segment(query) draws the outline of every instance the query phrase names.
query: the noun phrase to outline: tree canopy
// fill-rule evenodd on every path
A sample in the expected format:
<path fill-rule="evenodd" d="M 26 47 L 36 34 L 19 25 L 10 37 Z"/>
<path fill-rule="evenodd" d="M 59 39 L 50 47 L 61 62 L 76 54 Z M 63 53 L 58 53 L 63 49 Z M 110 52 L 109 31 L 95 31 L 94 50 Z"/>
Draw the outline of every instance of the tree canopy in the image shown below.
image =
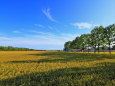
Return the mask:
<path fill-rule="evenodd" d="M 97 49 L 99 53 L 100 49 L 102 49 L 104 51 L 107 47 L 107 45 L 110 52 L 111 54 L 111 46 L 114 46 L 112 45 L 114 40 L 113 39 L 114 35 L 115 37 L 115 24 L 113 24 L 108 26 L 107 27 L 99 26 L 95 26 L 94 29 L 92 29 L 90 34 L 82 34 L 81 36 L 77 36 L 73 41 L 69 41 L 65 43 L 64 48 L 65 50 L 74 49 L 82 49 L 80 50 L 88 49 L 89 51 L 89 47 L 94 49 L 94 51 L 95 53 Z"/>

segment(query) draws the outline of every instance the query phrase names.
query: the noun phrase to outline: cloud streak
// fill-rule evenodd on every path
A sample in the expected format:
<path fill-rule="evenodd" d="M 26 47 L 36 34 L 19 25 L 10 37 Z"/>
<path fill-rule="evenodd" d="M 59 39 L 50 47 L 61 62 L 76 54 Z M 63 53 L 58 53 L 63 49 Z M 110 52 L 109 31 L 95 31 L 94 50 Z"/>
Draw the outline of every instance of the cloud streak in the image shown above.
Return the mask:
<path fill-rule="evenodd" d="M 56 22 L 56 21 L 52 16 L 50 13 L 50 8 L 48 8 L 41 11 L 46 15 L 46 16 L 48 19 L 54 22 Z"/>
<path fill-rule="evenodd" d="M 20 31 L 14 30 L 16 31 L 12 31 L 12 33 L 22 33 Z"/>
<path fill-rule="evenodd" d="M 78 27 L 80 29 L 90 29 L 92 26 L 92 24 L 86 23 L 74 23 L 73 26 Z"/>
<path fill-rule="evenodd" d="M 40 24 L 33 24 L 36 26 L 42 28 L 44 28 L 44 26 Z"/>

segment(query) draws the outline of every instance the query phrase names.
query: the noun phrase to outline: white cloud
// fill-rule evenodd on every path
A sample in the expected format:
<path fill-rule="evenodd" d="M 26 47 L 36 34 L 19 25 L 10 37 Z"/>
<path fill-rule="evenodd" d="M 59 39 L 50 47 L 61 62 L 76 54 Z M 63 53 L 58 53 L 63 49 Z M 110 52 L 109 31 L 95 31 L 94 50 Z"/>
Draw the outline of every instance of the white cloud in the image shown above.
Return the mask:
<path fill-rule="evenodd" d="M 12 33 L 22 33 L 19 31 L 12 31 Z"/>
<path fill-rule="evenodd" d="M 92 26 L 92 24 L 86 23 L 74 23 L 73 26 L 76 26 L 80 29 L 90 29 Z"/>
<path fill-rule="evenodd" d="M 33 24 L 36 26 L 42 28 L 44 28 L 44 26 L 40 24 Z"/>
<path fill-rule="evenodd" d="M 48 8 L 41 11 L 46 15 L 48 19 L 54 22 L 56 22 L 56 20 L 52 17 L 50 13 L 50 9 Z"/>

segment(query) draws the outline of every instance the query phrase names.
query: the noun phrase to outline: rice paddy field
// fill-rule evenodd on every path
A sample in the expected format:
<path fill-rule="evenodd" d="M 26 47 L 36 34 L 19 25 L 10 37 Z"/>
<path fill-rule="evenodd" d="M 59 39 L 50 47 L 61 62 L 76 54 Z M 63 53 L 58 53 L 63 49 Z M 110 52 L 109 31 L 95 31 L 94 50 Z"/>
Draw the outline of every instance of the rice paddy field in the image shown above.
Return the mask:
<path fill-rule="evenodd" d="M 52 51 L 1 51 L 0 54 L 0 86 L 115 86 L 115 52 L 112 52 L 111 56 L 107 51 L 104 55 L 102 52 L 99 54 L 94 54 L 93 52 L 88 54 L 89 53 L 72 52 Z"/>

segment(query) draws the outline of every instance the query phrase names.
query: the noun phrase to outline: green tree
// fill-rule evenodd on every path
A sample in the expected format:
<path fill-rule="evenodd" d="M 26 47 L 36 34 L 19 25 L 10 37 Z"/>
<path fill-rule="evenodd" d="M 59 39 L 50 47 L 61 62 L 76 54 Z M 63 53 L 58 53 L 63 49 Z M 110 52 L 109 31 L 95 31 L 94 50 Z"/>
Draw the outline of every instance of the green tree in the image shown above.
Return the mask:
<path fill-rule="evenodd" d="M 96 49 L 97 43 L 98 40 L 97 40 L 96 27 L 91 31 L 91 45 L 94 49 L 94 53 L 96 53 Z"/>
<path fill-rule="evenodd" d="M 111 25 L 110 25 L 105 28 L 106 30 L 106 37 L 109 48 L 109 52 L 111 55 L 111 45 L 113 41 L 112 37 L 114 36 L 115 30 L 115 24 Z"/>
<path fill-rule="evenodd" d="M 101 41 L 100 39 L 101 43 L 103 52 L 105 53 L 105 49 L 107 45 L 106 34 L 106 29 L 102 26 L 99 27 L 100 31 L 101 35 L 100 33 L 101 37 Z"/>
<path fill-rule="evenodd" d="M 84 50 L 86 47 L 86 34 L 83 34 L 80 36 L 81 40 L 82 49 Z"/>
<path fill-rule="evenodd" d="M 101 26 L 100 27 L 96 26 L 94 30 L 95 30 L 96 34 L 96 38 L 98 50 L 98 54 L 99 54 L 100 48 L 101 42 L 102 44 L 101 35 L 102 33 L 100 32 L 102 32 L 100 28 Z"/>
<path fill-rule="evenodd" d="M 77 50 L 78 49 L 82 49 L 82 47 L 83 43 L 82 45 L 83 41 L 81 35 L 80 37 L 76 37 L 75 41 L 76 45 Z"/>
<path fill-rule="evenodd" d="M 66 42 L 64 45 L 64 49 L 68 51 L 68 50 L 72 48 L 70 46 L 72 42 L 70 41 Z"/>
<path fill-rule="evenodd" d="M 70 47 L 72 49 L 82 49 L 82 39 L 80 35 L 80 37 L 78 36 L 71 42 Z"/>
<path fill-rule="evenodd" d="M 86 37 L 86 42 L 88 49 L 88 54 L 89 52 L 89 47 L 91 47 L 91 34 L 88 34 L 86 35 L 87 39 Z"/>
<path fill-rule="evenodd" d="M 88 50 L 88 54 L 89 52 L 89 48 L 91 44 L 91 37 L 90 39 L 91 35 L 92 34 L 83 34 L 82 36 L 81 34 L 82 40 L 82 45 L 83 49 L 87 48 Z"/>

